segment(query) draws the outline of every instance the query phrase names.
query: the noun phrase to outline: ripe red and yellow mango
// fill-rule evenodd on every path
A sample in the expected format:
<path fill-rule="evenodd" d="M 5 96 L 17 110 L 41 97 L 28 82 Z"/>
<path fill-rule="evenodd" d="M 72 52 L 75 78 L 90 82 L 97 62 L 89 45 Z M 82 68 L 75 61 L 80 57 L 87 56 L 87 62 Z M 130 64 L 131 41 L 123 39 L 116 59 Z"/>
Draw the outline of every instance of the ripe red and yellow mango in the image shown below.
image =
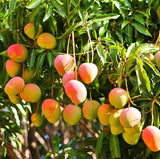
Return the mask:
<path fill-rule="evenodd" d="M 88 101 L 84 104 L 82 109 L 83 113 L 83 115 L 86 119 L 91 120 L 96 119 L 98 115 L 97 113 L 99 106 L 100 108 L 100 103 L 98 101 L 94 100 L 90 100 Z"/>
<path fill-rule="evenodd" d="M 81 110 L 78 106 L 72 105 L 69 105 L 65 106 L 65 107 L 63 111 L 63 117 L 66 122 L 71 125 L 76 125 L 79 121 L 80 120 L 82 115 Z"/>
<path fill-rule="evenodd" d="M 74 104 L 79 104 L 85 101 L 85 100 L 87 96 L 87 90 L 86 88 L 80 81 L 76 80 L 72 80 L 68 82 L 65 86 L 65 91 L 67 95 Z"/>
<path fill-rule="evenodd" d="M 12 45 L 8 47 L 7 52 L 10 59 L 16 62 L 21 63 L 25 62 L 27 58 L 28 54 L 28 50 L 22 45 L 18 44 L 12 44 Z"/>
<path fill-rule="evenodd" d="M 143 130 L 142 134 L 142 138 L 144 142 L 151 151 L 156 152 L 160 150 L 160 131 L 157 127 L 153 126 L 148 126 Z"/>
<path fill-rule="evenodd" d="M 98 73 L 98 69 L 96 65 L 93 63 L 84 63 L 82 64 L 81 64 L 78 70 L 79 75 L 83 81 L 84 82 L 87 84 L 90 84 L 96 77 Z"/>
<path fill-rule="evenodd" d="M 37 34 L 36 35 L 35 37 L 35 28 L 34 23 L 31 22 L 31 23 L 26 24 L 24 28 L 24 33 L 31 39 L 37 39 L 38 36 L 43 30 L 41 25 L 39 25 Z"/>
<path fill-rule="evenodd" d="M 114 88 L 109 92 L 109 96 L 108 96 L 110 104 L 116 108 L 119 109 L 123 108 L 127 103 L 129 98 L 128 93 L 127 91 L 121 88 L 116 87 L 118 88 Z"/>
<path fill-rule="evenodd" d="M 65 72 L 72 71 L 73 71 L 74 67 L 74 58 L 70 55 L 66 54 L 64 55 L 59 55 L 55 58 L 54 63 L 54 65 L 58 73 L 63 76 Z"/>
<path fill-rule="evenodd" d="M 53 49 L 57 46 L 57 42 L 55 37 L 50 33 L 45 32 L 45 33 L 40 34 L 37 39 L 37 43 L 39 47 L 46 49 Z"/>
<path fill-rule="evenodd" d="M 34 113 L 33 115 L 32 113 L 31 119 L 32 123 L 37 127 L 40 127 L 42 125 L 43 121 L 43 117 L 38 113 Z"/>
<path fill-rule="evenodd" d="M 60 118 L 61 113 L 60 106 L 57 101 L 56 101 L 53 99 L 49 99 L 51 98 L 44 100 L 42 104 L 42 111 L 47 120 L 51 123 L 53 123 L 57 122 Z"/>
<path fill-rule="evenodd" d="M 20 77 L 13 77 L 13 78 L 9 80 L 4 89 L 5 93 L 8 95 L 16 95 L 23 91 L 25 85 L 24 80 Z"/>
<path fill-rule="evenodd" d="M 106 125 L 106 127 L 109 123 L 109 118 L 110 114 L 113 109 L 113 107 L 108 104 L 105 104 L 101 105 L 98 109 L 98 116 L 99 120 L 102 125 Z"/>
<path fill-rule="evenodd" d="M 7 60 L 6 65 L 6 70 L 7 72 L 10 77 L 14 77 L 18 75 L 21 71 L 22 65 L 21 64 L 16 62 L 12 60 Z"/>
<path fill-rule="evenodd" d="M 31 83 L 27 84 L 26 84 L 22 92 L 20 92 L 20 96 L 24 101 L 34 103 L 39 101 L 41 97 L 41 90 L 38 85 Z"/>

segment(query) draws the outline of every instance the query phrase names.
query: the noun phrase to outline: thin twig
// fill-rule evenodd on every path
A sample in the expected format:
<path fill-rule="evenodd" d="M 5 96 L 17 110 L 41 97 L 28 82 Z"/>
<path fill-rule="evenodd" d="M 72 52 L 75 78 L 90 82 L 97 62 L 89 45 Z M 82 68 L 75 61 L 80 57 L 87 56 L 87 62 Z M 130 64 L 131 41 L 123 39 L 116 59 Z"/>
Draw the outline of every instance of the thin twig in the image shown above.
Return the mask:
<path fill-rule="evenodd" d="M 97 134 L 91 129 L 87 126 L 83 120 L 80 120 L 79 122 L 82 126 L 86 128 L 86 129 L 92 136 L 97 138 L 98 136 L 98 134 Z"/>
<path fill-rule="evenodd" d="M 72 33 L 72 37 L 73 49 L 74 63 L 75 67 L 76 77 L 75 79 L 77 80 L 77 71 L 76 60 L 75 47 L 74 33 L 74 30 Z"/>
<path fill-rule="evenodd" d="M 154 113 L 153 115 L 154 104 L 156 100 L 155 98 L 152 103 L 151 112 L 151 126 L 153 126 L 153 122 L 154 116 L 153 118 Z"/>
<path fill-rule="evenodd" d="M 91 37 L 88 27 L 88 26 L 89 25 L 85 24 L 87 31 L 88 37 L 90 42 L 92 53 L 92 57 L 91 61 L 93 64 L 94 55 L 94 51 L 93 50 Z"/>
<path fill-rule="evenodd" d="M 123 69 L 125 62 L 125 60 L 122 64 L 122 66 L 120 76 L 119 88 L 121 88 L 122 79 L 123 73 Z"/>
<path fill-rule="evenodd" d="M 68 38 L 67 49 L 67 55 L 69 52 L 69 47 L 70 39 L 71 33 Z"/>

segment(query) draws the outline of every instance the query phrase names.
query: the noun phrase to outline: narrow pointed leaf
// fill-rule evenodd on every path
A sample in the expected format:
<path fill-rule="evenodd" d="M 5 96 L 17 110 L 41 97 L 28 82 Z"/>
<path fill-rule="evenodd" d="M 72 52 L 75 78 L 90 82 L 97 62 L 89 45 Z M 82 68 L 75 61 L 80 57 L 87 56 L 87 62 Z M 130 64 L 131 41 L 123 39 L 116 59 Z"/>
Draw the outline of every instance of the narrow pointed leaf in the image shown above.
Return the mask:
<path fill-rule="evenodd" d="M 95 150 L 96 154 L 96 157 L 99 158 L 99 156 L 102 150 L 104 137 L 105 137 L 105 133 L 103 130 L 99 136 L 96 147 L 96 152 Z"/>
<path fill-rule="evenodd" d="M 148 36 L 152 36 L 148 30 L 147 28 L 146 30 L 146 27 L 139 23 L 132 23 L 132 26 L 139 32 L 143 34 Z"/>
<path fill-rule="evenodd" d="M 69 28 L 68 29 L 63 35 L 57 38 L 58 39 L 60 39 L 65 38 L 69 36 L 69 34 L 71 34 L 74 30 L 83 25 L 83 22 L 81 21 L 79 22 L 78 22 L 74 24 Z"/>
<path fill-rule="evenodd" d="M 33 1 L 30 3 L 28 3 L 30 4 L 26 6 L 26 8 L 31 9 L 35 8 L 45 0 L 35 0 Z"/>
<path fill-rule="evenodd" d="M 53 148 L 55 153 L 59 153 L 59 147 L 60 139 L 57 133 L 53 138 Z"/>
<path fill-rule="evenodd" d="M 121 156 L 120 149 L 119 140 L 117 135 L 110 134 L 110 142 L 108 143 L 110 143 L 109 147 L 110 145 L 110 149 L 112 157 L 113 158 L 120 158 Z"/>
<path fill-rule="evenodd" d="M 48 64 L 49 62 L 49 67 L 51 67 L 53 63 L 53 57 L 51 52 L 48 52 L 47 54 Z"/>
<path fill-rule="evenodd" d="M 106 52 L 103 47 L 101 43 L 99 43 L 97 47 L 97 51 L 100 58 L 103 64 L 106 62 Z"/>

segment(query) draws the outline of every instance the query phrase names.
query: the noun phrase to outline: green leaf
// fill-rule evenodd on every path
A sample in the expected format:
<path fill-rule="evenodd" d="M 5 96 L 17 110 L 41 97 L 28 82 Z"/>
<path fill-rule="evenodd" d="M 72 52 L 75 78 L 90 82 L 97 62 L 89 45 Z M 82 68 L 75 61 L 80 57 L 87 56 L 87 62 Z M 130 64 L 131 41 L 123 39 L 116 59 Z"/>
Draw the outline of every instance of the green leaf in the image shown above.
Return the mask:
<path fill-rule="evenodd" d="M 131 25 L 130 24 L 128 25 L 124 28 L 125 36 L 125 42 L 126 40 L 128 44 L 131 45 L 132 44 L 133 34 L 132 36 L 133 32 L 132 34 L 133 30 L 133 29 Z"/>
<path fill-rule="evenodd" d="M 67 30 L 63 35 L 57 38 L 57 39 L 61 39 L 65 38 L 69 36 L 69 34 L 71 34 L 74 30 L 83 25 L 83 22 L 81 21 L 79 22 L 78 22 L 74 24 L 69 28 Z"/>
<path fill-rule="evenodd" d="M 55 11 L 60 15 L 65 18 L 67 18 L 67 13 L 65 9 L 64 10 L 64 5 L 60 4 L 59 0 L 57 3 L 57 0 L 52 0 L 52 2 L 51 0 L 52 4 L 56 9 L 53 10 Z"/>
<path fill-rule="evenodd" d="M 65 159 L 65 152 L 62 153 L 55 157 L 55 159 Z"/>
<path fill-rule="evenodd" d="M 2 145 L 2 159 L 4 157 L 5 158 L 7 154 L 7 150 L 6 141 L 7 140 L 6 137 L 6 130 L 3 128 L 1 128 L 2 136 L 2 142 L 1 147 Z"/>
<path fill-rule="evenodd" d="M 24 109 L 21 104 L 16 104 L 16 105 L 22 114 L 25 119 L 27 118 L 27 115 Z"/>
<path fill-rule="evenodd" d="M 55 153 L 53 152 L 47 152 L 45 155 L 45 159 L 47 159 L 53 154 Z"/>
<path fill-rule="evenodd" d="M 93 137 L 89 137 L 91 138 L 87 138 L 81 142 L 81 143 L 83 147 L 93 145 L 91 146 L 96 146 L 97 140 L 97 138 Z"/>
<path fill-rule="evenodd" d="M 36 70 L 34 75 L 40 70 L 41 70 L 42 67 L 45 59 L 46 53 L 44 53 L 40 55 L 39 56 L 37 60 Z"/>
<path fill-rule="evenodd" d="M 110 138 L 109 143 L 111 154 L 113 158 L 120 158 L 121 156 L 120 149 L 119 140 L 117 135 L 110 134 Z"/>
<path fill-rule="evenodd" d="M 80 4 L 80 0 L 79 1 L 76 7 L 74 7 L 74 9 L 72 11 L 68 12 L 69 14 L 67 17 L 67 21 L 69 25 L 71 19 L 76 15 L 79 10 Z"/>
<path fill-rule="evenodd" d="M 31 22 L 35 20 L 36 18 L 36 21 L 39 15 L 42 11 L 43 10 L 43 6 L 41 5 L 33 9 L 30 16 L 30 20 Z"/>
<path fill-rule="evenodd" d="M 111 14 L 106 14 L 104 15 L 100 14 L 96 14 L 93 19 L 89 21 L 89 24 L 98 23 L 105 21 L 108 21 L 112 19 L 116 19 L 120 17 L 120 15 L 113 13 L 109 13 Z"/>
<path fill-rule="evenodd" d="M 53 148 L 55 153 L 59 153 L 59 147 L 60 139 L 57 133 L 53 138 L 52 144 L 53 142 Z"/>
<path fill-rule="evenodd" d="M 125 19 L 125 10 L 124 12 L 122 4 L 118 1 L 113 1 L 114 4 L 118 9 L 122 15 L 123 19 Z"/>
<path fill-rule="evenodd" d="M 53 57 L 51 52 L 48 52 L 47 54 L 48 64 L 49 62 L 49 67 L 51 67 L 53 63 Z"/>
<path fill-rule="evenodd" d="M 137 57 L 136 59 L 138 63 L 135 68 L 136 70 L 137 77 L 138 81 L 138 86 L 139 84 L 141 93 L 143 93 L 143 91 L 148 95 L 150 95 L 151 89 L 150 81 L 148 76 L 144 68 L 143 67 L 143 63 L 141 59 Z"/>
<path fill-rule="evenodd" d="M 51 16 L 53 14 L 53 10 L 52 5 L 47 5 L 45 15 L 43 19 L 43 22 L 47 21 Z"/>
<path fill-rule="evenodd" d="M 114 64 L 116 67 L 118 64 L 117 56 L 118 52 L 118 47 L 115 45 L 113 45 L 109 47 L 111 57 Z"/>
<path fill-rule="evenodd" d="M 9 3 L 9 7 L 10 7 L 8 11 L 7 13 L 6 11 L 7 16 L 8 16 L 15 10 L 16 6 L 17 0 L 10 0 Z"/>
<path fill-rule="evenodd" d="M 69 15 L 70 7 L 71 3 L 70 5 L 70 0 L 65 0 L 63 1 L 64 5 L 64 9 L 67 14 L 68 15 Z"/>
<path fill-rule="evenodd" d="M 115 41 L 110 38 L 102 37 L 101 40 L 105 41 L 107 44 L 112 45 L 116 45 Z"/>
<path fill-rule="evenodd" d="M 84 1 L 85 3 L 84 7 L 85 5 L 84 11 L 87 12 L 90 7 L 95 3 L 95 0 L 91 0 L 89 1 Z"/>
<path fill-rule="evenodd" d="M 160 74 L 158 70 L 154 64 L 149 60 L 148 59 L 144 59 L 144 63 L 145 63 L 153 70 L 156 75 L 160 76 Z"/>
<path fill-rule="evenodd" d="M 128 20 L 124 20 L 122 23 L 121 28 L 122 30 L 128 23 L 129 25 L 129 21 Z"/>
<path fill-rule="evenodd" d="M 15 107 L 11 107 L 13 113 L 16 121 L 17 125 L 20 126 L 20 121 L 17 110 Z"/>
<path fill-rule="evenodd" d="M 143 25 L 145 25 L 145 21 L 142 16 L 143 15 L 138 14 L 134 14 L 133 17 L 136 21 Z"/>
<path fill-rule="evenodd" d="M 122 44 L 123 44 L 123 37 L 122 32 L 118 29 L 116 30 L 115 31 L 115 32 L 119 39 Z"/>
<path fill-rule="evenodd" d="M 154 105 L 153 109 L 154 107 L 153 112 L 153 117 L 154 125 L 157 127 L 159 127 L 159 111 L 157 105 Z"/>
<path fill-rule="evenodd" d="M 119 53 L 122 57 L 123 58 L 127 57 L 126 56 L 126 50 L 124 46 L 120 43 L 117 42 L 118 49 Z"/>
<path fill-rule="evenodd" d="M 96 157 L 99 158 L 99 156 L 102 150 L 104 137 L 105 137 L 105 133 L 106 132 L 102 131 L 98 138 L 95 152 L 96 153 Z"/>
<path fill-rule="evenodd" d="M 29 55 L 30 58 L 28 62 L 29 64 L 29 69 L 30 71 L 31 67 L 33 67 L 35 63 L 36 55 L 35 49 L 32 49 L 30 56 Z"/>
<path fill-rule="evenodd" d="M 28 3 L 30 4 L 26 6 L 26 8 L 31 9 L 35 8 L 43 2 L 45 0 L 34 0 L 30 3 Z"/>
<path fill-rule="evenodd" d="M 136 23 L 132 23 L 132 26 L 139 32 L 145 35 L 149 36 L 153 37 L 152 36 L 148 30 L 147 28 L 146 30 L 146 27 L 139 23 L 135 22 Z"/>
<path fill-rule="evenodd" d="M 7 50 L 0 52 L 0 55 L 7 55 Z"/>
<path fill-rule="evenodd" d="M 106 52 L 103 47 L 101 43 L 99 43 L 97 47 L 97 51 L 100 58 L 103 64 L 106 62 Z"/>

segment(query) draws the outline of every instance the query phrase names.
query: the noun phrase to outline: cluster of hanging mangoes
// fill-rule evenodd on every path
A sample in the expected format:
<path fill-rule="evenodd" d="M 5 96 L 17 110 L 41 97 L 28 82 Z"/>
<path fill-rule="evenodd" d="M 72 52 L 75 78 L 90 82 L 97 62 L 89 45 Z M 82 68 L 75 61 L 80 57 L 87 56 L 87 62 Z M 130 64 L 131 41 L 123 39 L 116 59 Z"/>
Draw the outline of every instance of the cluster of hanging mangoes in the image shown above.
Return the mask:
<path fill-rule="evenodd" d="M 136 107 L 131 107 L 123 108 L 128 102 L 130 100 L 128 92 L 123 89 L 118 87 L 111 90 L 108 97 L 110 104 L 105 104 L 101 105 L 98 101 L 90 99 L 84 103 L 82 110 L 78 105 L 84 102 L 87 98 L 87 89 L 83 83 L 90 84 L 96 77 L 98 73 L 98 69 L 96 65 L 92 63 L 84 63 L 80 65 L 78 69 L 75 69 L 75 65 L 76 66 L 74 57 L 69 54 L 62 54 L 64 55 L 59 55 L 55 58 L 54 63 L 55 68 L 62 77 L 62 82 L 66 94 L 69 98 L 73 104 L 66 105 L 63 110 L 62 115 L 64 119 L 68 124 L 73 125 L 77 124 L 83 115 L 87 120 L 93 120 L 98 117 L 101 124 L 105 126 L 109 126 L 112 134 L 117 135 L 122 133 L 123 138 L 128 144 L 133 145 L 137 144 L 142 133 L 142 138 L 147 146 L 153 151 L 160 151 L 160 131 L 157 127 L 153 126 L 148 126 L 142 131 L 141 117 L 141 113 Z M 23 45 L 17 44 L 13 44 L 8 48 L 7 52 L 10 59 L 6 63 L 6 70 L 11 78 L 6 85 L 4 89 L 9 98 L 12 103 L 17 104 L 23 100 L 27 102 L 35 103 L 39 101 L 41 97 L 41 90 L 39 86 L 29 81 L 33 76 L 34 72 L 32 69 L 29 73 L 27 69 L 22 71 L 22 65 L 26 60 L 28 55 L 28 51 Z M 48 33 L 42 33 L 42 27 L 40 24 L 37 35 L 35 35 L 34 23 L 29 23 L 24 27 L 24 32 L 28 37 L 37 41 L 38 46 L 44 49 L 54 49 L 57 45 L 56 39 L 52 34 Z M 60 119 L 61 113 L 60 105 L 55 99 L 50 98 L 43 100 L 41 108 L 43 114 L 50 123 L 55 123 Z M 31 119 L 34 125 L 38 127 L 42 125 L 43 119 L 40 113 L 37 112 L 32 114 Z M 78 80 L 77 76 L 78 77 L 82 80 Z M 22 72 L 20 76 L 19 72 Z"/>

